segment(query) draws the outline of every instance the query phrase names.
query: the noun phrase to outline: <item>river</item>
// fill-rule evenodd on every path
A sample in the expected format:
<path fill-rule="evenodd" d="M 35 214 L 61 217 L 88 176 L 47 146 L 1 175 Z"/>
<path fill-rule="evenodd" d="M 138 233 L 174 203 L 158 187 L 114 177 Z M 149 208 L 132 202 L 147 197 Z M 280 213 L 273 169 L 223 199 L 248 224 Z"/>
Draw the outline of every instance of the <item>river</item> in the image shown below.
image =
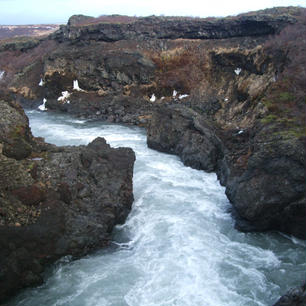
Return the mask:
<path fill-rule="evenodd" d="M 135 127 L 80 120 L 68 116 L 27 110 L 33 135 L 45 137 L 46 141 L 59 145 L 73 145 L 86 144 L 98 136 L 103 136 L 113 147 L 126 146 L 133 148 L 136 154 L 136 161 L 134 171 L 134 201 L 132 210 L 125 224 L 116 227 L 113 234 L 113 242 L 110 247 L 75 261 L 65 258 L 55 264 L 45 274 L 45 283 L 40 287 L 25 290 L 10 302 L 9 306 L 69 306 L 149 306 L 153 305 L 208 306 L 271 306 L 289 287 L 299 285 L 305 276 L 306 265 L 305 254 L 306 245 L 303 241 L 277 233 L 241 233 L 234 229 L 234 223 L 229 212 L 230 204 L 225 195 L 225 189 L 219 183 L 215 174 L 196 170 L 184 166 L 177 157 L 152 150 L 147 147 L 145 130 Z"/>

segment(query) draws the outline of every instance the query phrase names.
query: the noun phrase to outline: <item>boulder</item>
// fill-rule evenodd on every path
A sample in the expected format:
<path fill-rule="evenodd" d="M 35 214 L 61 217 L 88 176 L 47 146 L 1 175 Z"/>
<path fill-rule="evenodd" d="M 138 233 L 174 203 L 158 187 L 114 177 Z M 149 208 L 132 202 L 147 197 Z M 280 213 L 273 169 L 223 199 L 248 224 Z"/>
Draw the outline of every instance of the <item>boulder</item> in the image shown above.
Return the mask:
<path fill-rule="evenodd" d="M 302 286 L 295 288 L 290 289 L 287 293 L 278 300 L 273 306 L 304 306 L 306 303 L 306 286 L 305 282 Z"/>
<path fill-rule="evenodd" d="M 226 193 L 234 208 L 234 216 L 236 213 L 236 228 L 245 231 L 258 231 L 277 230 L 306 240 L 306 226 L 305 173 L 305 139 L 294 137 L 284 137 L 275 131 L 268 130 L 268 126 L 254 127 L 254 131 L 232 132 L 227 134 L 218 130 L 216 125 L 209 122 L 206 117 L 182 105 L 170 105 L 156 109 L 148 126 L 147 141 L 149 147 L 165 152 L 178 155 L 186 165 L 198 169 L 217 172 L 219 178 L 222 184 L 226 186 Z"/>
<path fill-rule="evenodd" d="M 183 106 L 174 105 L 159 107 L 153 114 L 152 118 L 148 126 L 147 135 L 147 143 L 149 147 L 160 151 L 178 155 L 186 165 L 197 169 L 201 169 L 210 172 L 216 170 L 218 160 L 222 158 L 223 154 L 221 142 L 214 132 L 213 128 L 209 121 L 190 109 Z"/>
<path fill-rule="evenodd" d="M 28 119 L 25 115 L 20 105 L 11 101 L 7 102 L 7 101 L 0 100 L 1 113 L 0 122 L 0 141 L 3 145 L 2 152 L 5 156 L 14 158 L 18 160 L 28 157 L 32 151 L 31 143 L 32 139 L 32 135 L 28 123 Z"/>
<path fill-rule="evenodd" d="M 255 226 L 256 230 L 278 230 L 302 239 L 306 239 L 306 210 L 305 187 L 306 174 L 305 173 L 305 140 L 293 137 L 287 138 L 279 137 L 278 133 L 270 133 L 266 128 L 262 131 L 258 131 L 253 140 L 253 151 L 248 158 L 247 164 L 242 174 L 238 176 L 230 178 L 227 183 L 226 194 L 238 212 L 240 216 L 249 221 Z M 239 229 L 245 229 L 238 221 L 237 225 Z"/>
<path fill-rule="evenodd" d="M 0 197 L 0 301 L 16 293 L 18 289 L 39 284 L 42 280 L 42 273 L 46 265 L 64 256 L 79 257 L 108 244 L 111 231 L 116 224 L 124 222 L 131 208 L 133 200 L 133 191 L 132 180 L 135 155 L 131 149 L 127 148 L 112 149 L 103 138 L 97 138 L 87 146 L 75 146 L 59 147 L 46 144 L 40 139 L 31 138 L 31 144 L 32 153 L 26 158 L 7 156 L 0 152 L 0 168 L 1 172 Z M 5 115 L 7 124 L 15 125 L 8 119 L 20 116 L 18 123 L 24 122 L 26 129 L 30 132 L 26 118 L 21 108 L 10 108 L 10 116 Z M 5 135 L 10 135 L 11 128 L 1 129 L 2 140 L 5 141 Z M 0 112 L 8 110 L 10 105 L 3 101 Z M 1 148 L 5 147 L 2 141 Z"/>

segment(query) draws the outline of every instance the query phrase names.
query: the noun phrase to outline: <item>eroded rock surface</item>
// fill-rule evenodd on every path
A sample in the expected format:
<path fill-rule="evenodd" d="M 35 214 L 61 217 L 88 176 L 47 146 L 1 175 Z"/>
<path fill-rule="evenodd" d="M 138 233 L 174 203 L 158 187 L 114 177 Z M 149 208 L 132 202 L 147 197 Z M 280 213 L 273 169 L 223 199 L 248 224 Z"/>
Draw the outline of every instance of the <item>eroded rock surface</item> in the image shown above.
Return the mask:
<path fill-rule="evenodd" d="M 132 176 L 135 157 L 134 152 L 128 148 L 112 149 L 103 138 L 97 138 L 87 146 L 71 147 L 58 147 L 44 143 L 42 139 L 35 139 L 31 134 L 26 116 L 18 104 L 1 100 L 0 116 L 1 138 L 0 168 L 1 172 L 0 197 L 0 301 L 13 294 L 19 289 L 28 286 L 39 284 L 42 280 L 41 276 L 45 265 L 67 255 L 78 256 L 84 255 L 91 251 L 107 245 L 110 233 L 115 225 L 124 221 L 130 210 L 133 200 Z M 15 150 L 16 143 L 24 143 L 28 144 Z M 16 126 L 21 126 L 16 136 L 15 132 Z M 15 137 L 19 137 L 17 142 L 11 141 Z M 5 149 L 8 145 L 13 148 L 9 150 Z"/>

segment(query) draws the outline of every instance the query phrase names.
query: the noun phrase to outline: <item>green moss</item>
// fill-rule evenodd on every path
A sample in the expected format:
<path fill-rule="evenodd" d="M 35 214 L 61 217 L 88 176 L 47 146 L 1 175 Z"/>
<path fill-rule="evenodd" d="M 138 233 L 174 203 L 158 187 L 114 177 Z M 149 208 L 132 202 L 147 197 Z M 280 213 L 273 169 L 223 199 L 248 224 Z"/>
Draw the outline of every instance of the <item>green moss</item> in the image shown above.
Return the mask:
<path fill-rule="evenodd" d="M 279 95 L 279 99 L 283 102 L 287 101 L 291 101 L 295 99 L 295 96 L 289 92 L 281 92 Z"/>
<path fill-rule="evenodd" d="M 25 127 L 22 125 L 17 125 L 13 131 L 11 132 L 10 136 L 14 139 L 19 138 L 24 136 L 25 132 Z"/>
<path fill-rule="evenodd" d="M 263 99 L 262 102 L 267 108 L 271 107 L 273 104 L 273 102 L 272 101 L 267 99 Z"/>
<path fill-rule="evenodd" d="M 276 121 L 278 118 L 277 116 L 273 114 L 270 114 L 265 117 L 261 119 L 261 122 L 265 124 L 269 123 L 276 122 Z"/>
<path fill-rule="evenodd" d="M 31 170 L 34 168 L 35 164 L 35 162 L 33 162 L 28 165 L 28 169 Z"/>
<path fill-rule="evenodd" d="M 306 128 L 304 127 L 293 127 L 293 128 L 286 130 L 282 130 L 274 133 L 274 135 L 280 136 L 285 139 L 292 138 L 299 138 L 306 137 Z"/>

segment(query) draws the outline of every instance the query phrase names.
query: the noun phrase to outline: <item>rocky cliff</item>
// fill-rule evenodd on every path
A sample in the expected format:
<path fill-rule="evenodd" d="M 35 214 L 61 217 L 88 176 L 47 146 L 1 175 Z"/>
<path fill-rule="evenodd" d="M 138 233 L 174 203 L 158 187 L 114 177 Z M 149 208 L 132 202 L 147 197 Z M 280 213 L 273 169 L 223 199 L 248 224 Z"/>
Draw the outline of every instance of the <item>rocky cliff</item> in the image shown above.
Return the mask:
<path fill-rule="evenodd" d="M 97 138 L 87 146 L 73 147 L 58 147 L 47 144 L 41 139 L 34 138 L 31 134 L 28 124 L 28 120 L 20 106 L 15 102 L 0 100 L 0 107 L 0 167 L 1 171 L 0 198 L 0 301 L 13 294 L 19 289 L 28 286 L 36 285 L 42 282 L 42 273 L 46 265 L 66 255 L 80 256 L 108 244 L 109 235 L 114 225 L 123 222 L 130 211 L 133 200 L 132 186 L 133 166 L 135 156 L 132 150 L 127 148 L 112 149 L 102 138 Z"/>
<path fill-rule="evenodd" d="M 73 16 L 68 22 L 67 26 L 62 26 L 60 30 L 54 34 L 54 39 L 62 42 L 66 40 L 73 44 L 80 43 L 84 44 L 90 40 L 112 42 L 123 40 L 140 40 L 163 39 L 218 39 L 245 36 L 257 36 L 273 34 L 277 33 L 289 23 L 295 23 L 296 20 L 286 14 L 273 16 L 266 14 L 248 14 L 230 18 L 214 18 L 206 19 L 171 17 L 158 17 L 154 16 L 142 18 L 137 18 L 126 21 L 113 22 L 96 20 L 92 18 L 80 18 L 80 16 Z"/>
<path fill-rule="evenodd" d="M 68 112 L 74 115 L 146 126 L 148 131 L 148 146 L 159 150 L 179 155 L 186 165 L 199 169 L 216 172 L 222 184 L 226 186 L 226 193 L 233 206 L 233 214 L 238 228 L 246 231 L 253 230 L 259 231 L 276 230 L 305 239 L 306 214 L 305 185 L 305 57 L 305 9 L 291 7 L 270 9 L 222 19 L 215 18 L 209 19 L 162 17 L 139 18 L 119 16 L 105 16 L 98 19 L 85 16 L 73 16 L 66 25 L 47 39 L 33 42 L 26 41 L 6 42 L 0 46 L 0 87 L 23 103 L 37 107 L 45 97 L 48 111 L 56 110 Z M 4 152 L 30 152 L 26 142 L 20 142 L 21 150 L 9 144 L 5 145 Z"/>
<path fill-rule="evenodd" d="M 0 68 L 3 72 L 0 83 L 21 101 L 36 107 L 46 98 L 48 110 L 58 110 L 86 117 L 148 126 L 148 145 L 156 149 L 179 155 L 187 165 L 208 171 L 216 171 L 222 184 L 226 185 L 226 194 L 233 205 L 238 228 L 245 230 L 279 230 L 305 239 L 305 132 L 304 121 L 305 117 L 304 60 L 301 55 L 306 50 L 302 38 L 305 31 L 304 9 L 290 7 L 270 9 L 222 19 L 207 19 L 167 17 L 138 18 L 119 16 L 95 18 L 80 15 L 71 17 L 68 24 L 48 38 L 39 42 L 37 46 L 12 49 L 3 48 L 2 53 L 10 62 L 1 57 Z"/>

